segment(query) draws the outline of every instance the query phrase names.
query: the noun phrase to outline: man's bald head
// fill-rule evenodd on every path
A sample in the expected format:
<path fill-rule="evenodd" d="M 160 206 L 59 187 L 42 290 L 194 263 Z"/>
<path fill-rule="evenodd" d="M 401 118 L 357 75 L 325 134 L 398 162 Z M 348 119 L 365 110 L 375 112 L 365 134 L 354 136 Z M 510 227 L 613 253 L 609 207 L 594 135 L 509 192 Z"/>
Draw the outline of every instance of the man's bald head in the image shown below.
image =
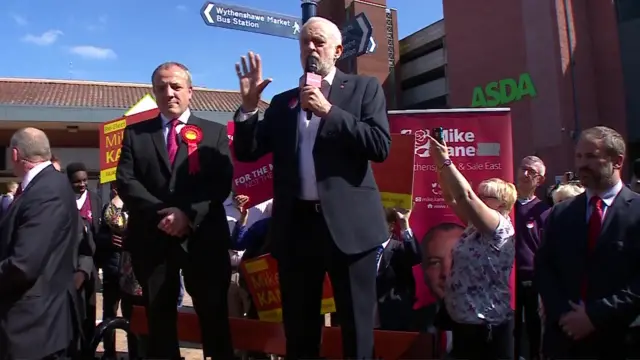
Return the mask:
<path fill-rule="evenodd" d="M 51 150 L 48 138 L 42 130 L 30 127 L 20 129 L 13 134 L 10 141 L 10 147 L 17 152 L 15 159 L 17 161 L 23 160 L 32 163 L 39 163 L 51 160 Z"/>

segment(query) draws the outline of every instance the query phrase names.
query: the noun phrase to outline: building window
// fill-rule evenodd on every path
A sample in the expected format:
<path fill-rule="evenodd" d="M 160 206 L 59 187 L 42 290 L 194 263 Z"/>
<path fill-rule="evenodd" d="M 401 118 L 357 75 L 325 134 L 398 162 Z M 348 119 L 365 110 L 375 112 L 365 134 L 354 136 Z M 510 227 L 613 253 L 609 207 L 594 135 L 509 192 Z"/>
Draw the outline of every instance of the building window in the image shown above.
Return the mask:
<path fill-rule="evenodd" d="M 618 22 L 621 23 L 627 22 L 635 20 L 640 19 L 640 0 L 617 0 L 616 3 Z"/>

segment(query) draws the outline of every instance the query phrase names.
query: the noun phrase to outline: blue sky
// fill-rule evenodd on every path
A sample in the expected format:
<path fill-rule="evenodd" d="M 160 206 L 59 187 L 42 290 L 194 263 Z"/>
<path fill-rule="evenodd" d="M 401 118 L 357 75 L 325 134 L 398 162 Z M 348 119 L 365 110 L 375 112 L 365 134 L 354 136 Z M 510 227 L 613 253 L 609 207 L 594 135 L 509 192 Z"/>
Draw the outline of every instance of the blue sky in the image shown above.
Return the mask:
<path fill-rule="evenodd" d="M 205 26 L 200 14 L 204 0 L 158 0 L 154 1 L 114 0 L 109 2 L 78 0 L 57 1 L 31 0 L 3 0 L 0 4 L 0 12 L 5 18 L 0 21 L 0 32 L 6 53 L 0 59 L 1 77 L 16 77 L 68 79 L 148 83 L 151 72 L 160 63 L 171 60 L 184 63 L 191 69 L 195 85 L 218 89 L 237 90 L 237 78 L 234 71 L 234 63 L 249 50 L 259 53 L 263 59 L 265 76 L 275 79 L 265 92 L 265 100 L 295 85 L 301 73 L 298 57 L 297 41 L 259 34 Z M 438 0 L 387 0 L 389 6 L 398 10 L 400 39 L 442 18 L 442 2 Z M 300 2 L 296 0 L 270 2 L 255 0 L 224 0 L 225 4 L 243 6 L 292 15 L 300 15 Z"/>

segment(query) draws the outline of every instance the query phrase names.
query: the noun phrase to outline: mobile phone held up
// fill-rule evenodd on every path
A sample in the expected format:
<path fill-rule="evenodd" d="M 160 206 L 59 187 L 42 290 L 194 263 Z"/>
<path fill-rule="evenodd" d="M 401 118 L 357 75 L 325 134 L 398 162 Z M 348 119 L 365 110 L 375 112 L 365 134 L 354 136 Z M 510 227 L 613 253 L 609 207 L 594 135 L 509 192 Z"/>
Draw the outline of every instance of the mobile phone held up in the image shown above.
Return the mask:
<path fill-rule="evenodd" d="M 435 127 L 437 128 L 433 128 L 432 132 L 433 136 L 432 136 L 438 143 L 442 144 L 444 143 L 443 136 L 443 127 Z"/>

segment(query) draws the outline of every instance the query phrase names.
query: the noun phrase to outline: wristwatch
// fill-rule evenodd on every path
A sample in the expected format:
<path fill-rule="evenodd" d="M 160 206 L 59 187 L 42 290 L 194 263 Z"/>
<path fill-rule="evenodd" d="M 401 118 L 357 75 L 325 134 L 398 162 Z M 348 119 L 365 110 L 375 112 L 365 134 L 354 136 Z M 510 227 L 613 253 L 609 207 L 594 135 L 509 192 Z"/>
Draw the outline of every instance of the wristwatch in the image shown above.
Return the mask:
<path fill-rule="evenodd" d="M 451 165 L 452 165 L 452 161 L 449 159 L 445 159 L 443 162 L 442 166 L 439 167 L 438 170 L 442 170 L 442 169 Z"/>

